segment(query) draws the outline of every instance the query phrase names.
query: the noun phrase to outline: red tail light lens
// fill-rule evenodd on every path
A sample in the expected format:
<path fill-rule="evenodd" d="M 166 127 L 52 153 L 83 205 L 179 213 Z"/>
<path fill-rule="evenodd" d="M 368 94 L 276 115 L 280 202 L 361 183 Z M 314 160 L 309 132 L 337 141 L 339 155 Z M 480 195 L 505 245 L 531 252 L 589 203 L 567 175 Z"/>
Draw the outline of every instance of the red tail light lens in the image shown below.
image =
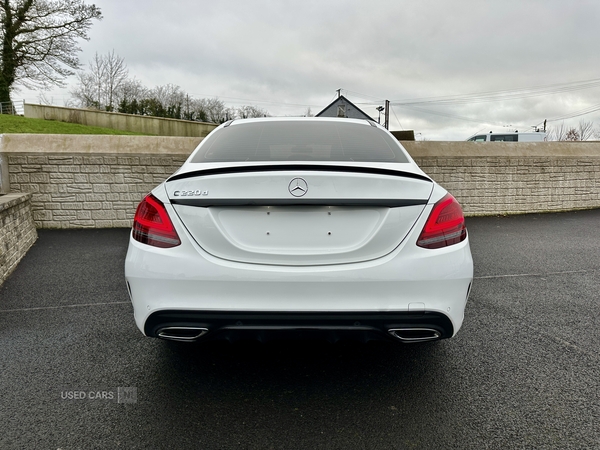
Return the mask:
<path fill-rule="evenodd" d="M 417 245 L 424 248 L 433 249 L 440 248 L 456 244 L 465 240 L 467 235 L 464 216 L 460 205 L 457 201 L 451 194 L 448 194 L 435 204 L 421 233 L 417 241 Z"/>
<path fill-rule="evenodd" d="M 138 206 L 135 214 L 132 235 L 134 239 L 142 243 L 161 248 L 169 248 L 177 246 L 181 244 L 179 237 L 168 215 L 163 203 L 151 194 L 148 194 Z"/>

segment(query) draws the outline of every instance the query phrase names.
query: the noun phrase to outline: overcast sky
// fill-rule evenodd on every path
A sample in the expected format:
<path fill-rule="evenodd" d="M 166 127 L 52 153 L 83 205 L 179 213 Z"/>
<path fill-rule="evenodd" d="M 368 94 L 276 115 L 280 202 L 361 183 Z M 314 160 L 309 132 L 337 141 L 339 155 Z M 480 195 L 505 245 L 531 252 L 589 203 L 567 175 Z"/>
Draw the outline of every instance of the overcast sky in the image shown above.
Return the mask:
<path fill-rule="evenodd" d="M 194 97 L 218 97 L 233 107 L 248 103 L 266 109 L 272 116 L 303 115 L 309 106 L 315 114 L 335 99 L 337 89 L 371 116 L 377 119 L 376 107 L 386 99 L 392 101 L 391 130 L 414 129 L 418 139 L 439 140 L 463 140 L 480 131 L 526 130 L 542 122 L 600 106 L 600 0 L 419 0 L 404 1 L 304 0 L 299 1 L 251 0 L 206 1 L 202 0 L 94 0 L 103 12 L 103 20 L 93 23 L 89 42 L 82 41 L 80 59 L 85 66 L 95 53 L 105 54 L 113 50 L 126 61 L 130 74 L 149 88 L 169 83 L 177 85 Z M 46 93 L 55 105 L 63 105 L 70 98 L 66 89 Z M 565 120 L 565 124 L 576 124 L 582 119 L 600 124 L 600 111 Z M 38 93 L 22 90 L 12 96 L 38 103 Z M 490 95 L 469 100 L 465 94 L 499 93 L 502 101 L 487 101 Z M 417 99 L 430 101 L 426 103 L 401 105 Z M 591 81 L 584 90 L 575 82 Z M 455 101 L 440 104 L 441 97 Z M 563 120 L 548 123 L 558 126 Z"/>

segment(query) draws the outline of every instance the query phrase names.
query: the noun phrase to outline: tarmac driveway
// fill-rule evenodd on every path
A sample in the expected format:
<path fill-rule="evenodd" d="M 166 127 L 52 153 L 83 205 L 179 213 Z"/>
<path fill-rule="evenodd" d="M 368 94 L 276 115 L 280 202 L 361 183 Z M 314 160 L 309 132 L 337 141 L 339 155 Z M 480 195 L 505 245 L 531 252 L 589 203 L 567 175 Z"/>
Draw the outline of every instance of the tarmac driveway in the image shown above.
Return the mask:
<path fill-rule="evenodd" d="M 568 213 L 467 219 L 477 275 L 462 330 L 454 339 L 418 345 L 292 342 L 180 345 L 143 337 L 135 326 L 122 274 L 129 230 L 39 230 L 39 240 L 0 290 L 0 449 L 151 448 L 409 448 L 462 449 L 545 448 L 600 448 L 600 277 L 600 210 Z"/>

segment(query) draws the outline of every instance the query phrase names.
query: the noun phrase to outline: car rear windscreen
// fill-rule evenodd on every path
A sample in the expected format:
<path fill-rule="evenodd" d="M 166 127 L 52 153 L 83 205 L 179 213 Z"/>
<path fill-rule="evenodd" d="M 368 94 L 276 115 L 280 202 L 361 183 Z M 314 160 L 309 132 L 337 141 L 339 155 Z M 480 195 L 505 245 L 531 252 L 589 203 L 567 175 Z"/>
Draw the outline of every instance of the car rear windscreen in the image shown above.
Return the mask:
<path fill-rule="evenodd" d="M 210 134 L 192 160 L 191 163 L 245 161 L 342 161 L 407 163 L 408 159 L 394 138 L 376 127 L 357 123 L 322 121 L 285 121 L 238 123 L 220 129 Z"/>

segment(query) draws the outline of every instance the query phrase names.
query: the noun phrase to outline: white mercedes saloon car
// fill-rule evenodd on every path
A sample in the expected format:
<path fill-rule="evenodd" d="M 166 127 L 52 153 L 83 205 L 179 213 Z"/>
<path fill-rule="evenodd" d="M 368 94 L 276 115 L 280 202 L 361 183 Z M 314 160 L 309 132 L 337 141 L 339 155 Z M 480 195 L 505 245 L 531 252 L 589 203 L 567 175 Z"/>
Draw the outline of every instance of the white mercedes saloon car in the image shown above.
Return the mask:
<path fill-rule="evenodd" d="M 135 214 L 125 266 L 125 274 L 138 328 L 147 336 L 179 341 L 249 338 L 263 340 L 274 336 L 361 340 L 384 339 L 407 343 L 437 340 L 454 336 L 461 327 L 473 276 L 473 263 L 462 209 L 456 199 L 424 173 L 395 138 L 378 124 L 365 120 L 330 118 L 266 118 L 228 121 L 217 128 L 206 137 L 177 172 L 150 192 L 140 203 Z"/>

